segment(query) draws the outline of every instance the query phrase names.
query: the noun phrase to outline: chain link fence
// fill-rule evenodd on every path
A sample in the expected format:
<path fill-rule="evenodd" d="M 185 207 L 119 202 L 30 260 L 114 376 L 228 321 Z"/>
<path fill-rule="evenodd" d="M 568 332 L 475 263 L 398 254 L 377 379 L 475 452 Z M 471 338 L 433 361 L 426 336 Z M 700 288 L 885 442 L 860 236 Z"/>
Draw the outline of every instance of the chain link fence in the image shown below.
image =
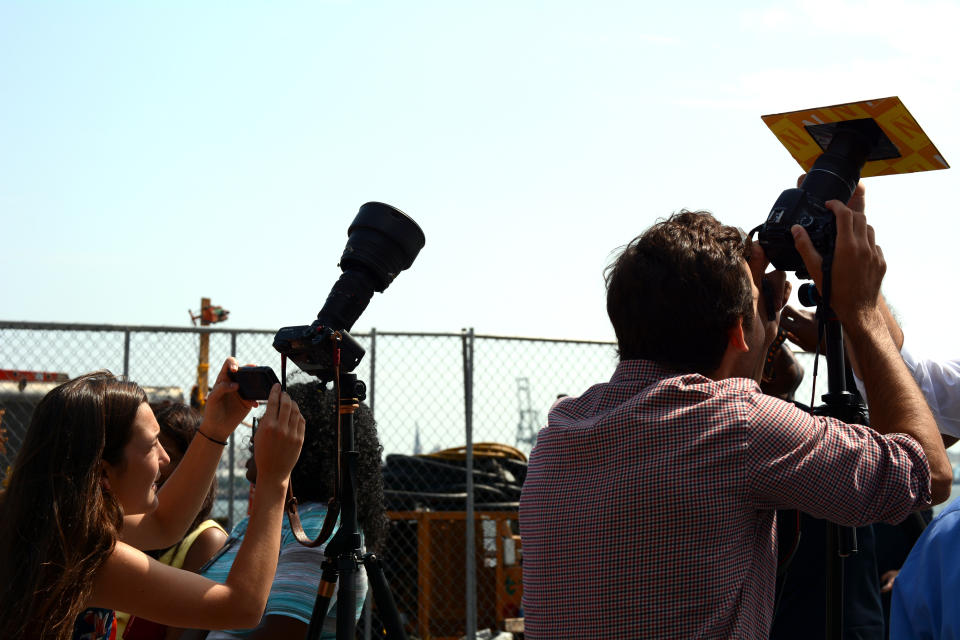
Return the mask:
<path fill-rule="evenodd" d="M 450 334 L 375 332 L 353 335 L 367 353 L 355 372 L 367 385 L 367 402 L 374 411 L 384 452 L 384 478 L 390 527 L 384 553 L 386 575 L 408 634 L 417 638 L 459 638 L 485 628 L 503 629 L 509 619 L 521 617 L 521 549 L 516 514 L 526 461 L 550 407 L 560 394 L 579 395 L 591 385 L 609 379 L 617 363 L 615 344 L 604 342 L 570 341 L 477 335 L 471 330 Z M 233 354 L 242 363 L 269 365 L 279 372 L 279 356 L 272 348 L 273 331 L 0 322 L 0 370 L 56 373 L 69 377 L 104 368 L 141 383 L 153 400 L 189 401 L 190 391 L 197 381 L 201 336 L 208 335 L 211 383 L 225 358 Z M 218 473 L 219 491 L 213 514 L 229 528 L 246 514 L 249 490 L 244 471 L 255 410 L 231 439 Z M 57 381 L 0 381 L 0 426 L 6 438 L 6 450 L 0 450 L 0 474 L 12 463 L 36 403 Z M 377 627 L 375 606 L 358 628 L 358 636 L 370 638 Z M 796 397 L 809 398 L 812 363 L 808 354 L 798 354 L 808 374 Z"/>

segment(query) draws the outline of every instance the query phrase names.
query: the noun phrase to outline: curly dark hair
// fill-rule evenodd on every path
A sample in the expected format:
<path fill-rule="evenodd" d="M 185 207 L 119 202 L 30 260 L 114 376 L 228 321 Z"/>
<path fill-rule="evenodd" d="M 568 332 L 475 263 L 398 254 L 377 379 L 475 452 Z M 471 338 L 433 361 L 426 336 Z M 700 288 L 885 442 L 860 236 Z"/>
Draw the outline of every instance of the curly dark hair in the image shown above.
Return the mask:
<path fill-rule="evenodd" d="M 326 502 L 335 495 L 337 467 L 337 431 L 336 420 L 337 400 L 335 390 L 326 388 L 317 381 L 292 384 L 286 391 L 297 403 L 306 423 L 306 434 L 299 458 L 291 474 L 293 489 L 298 501 Z M 385 512 L 381 462 L 383 449 L 379 440 L 372 412 L 366 404 L 361 403 L 354 415 L 355 447 L 359 453 L 357 475 L 358 519 L 368 550 L 379 551 L 386 537 L 387 523 Z"/>
<path fill-rule="evenodd" d="M 606 270 L 607 311 L 615 330 L 621 360 L 647 359 L 678 372 L 696 372 L 707 375 L 719 366 L 727 344 L 727 331 L 741 317 L 745 331 L 750 329 L 754 318 L 751 282 L 744 268 L 744 260 L 749 259 L 750 246 L 739 229 L 722 224 L 708 212 L 683 210 L 659 221 L 629 243 Z"/>
<path fill-rule="evenodd" d="M 179 454 L 177 460 L 184 454 L 192 441 L 202 421 L 202 417 L 199 412 L 184 404 L 172 403 L 151 404 L 162 434 L 171 441 Z M 211 485 L 203 502 L 197 516 L 187 531 L 192 531 L 209 517 L 213 507 L 217 490 L 217 478 L 214 474 Z"/>

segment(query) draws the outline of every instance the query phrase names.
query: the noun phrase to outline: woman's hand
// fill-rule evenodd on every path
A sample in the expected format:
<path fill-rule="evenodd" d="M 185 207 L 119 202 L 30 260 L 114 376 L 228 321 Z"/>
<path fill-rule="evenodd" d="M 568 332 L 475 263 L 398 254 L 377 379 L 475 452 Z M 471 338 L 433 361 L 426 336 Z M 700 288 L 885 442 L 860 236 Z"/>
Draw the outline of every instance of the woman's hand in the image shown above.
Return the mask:
<path fill-rule="evenodd" d="M 276 481 L 285 482 L 289 475 L 299 456 L 305 432 L 305 420 L 302 416 L 297 405 L 288 394 L 282 392 L 279 384 L 275 384 L 271 390 L 265 413 L 259 422 L 254 441 L 254 457 L 256 461 L 258 486 L 265 481 Z"/>
<path fill-rule="evenodd" d="M 204 410 L 204 416 L 201 428 L 205 433 L 214 438 L 225 441 L 250 411 L 258 406 L 257 402 L 241 398 L 238 392 L 239 385 L 231 381 L 228 375 L 230 371 L 237 371 L 239 366 L 235 358 L 229 357 L 223 364 L 211 392 L 208 396 Z"/>

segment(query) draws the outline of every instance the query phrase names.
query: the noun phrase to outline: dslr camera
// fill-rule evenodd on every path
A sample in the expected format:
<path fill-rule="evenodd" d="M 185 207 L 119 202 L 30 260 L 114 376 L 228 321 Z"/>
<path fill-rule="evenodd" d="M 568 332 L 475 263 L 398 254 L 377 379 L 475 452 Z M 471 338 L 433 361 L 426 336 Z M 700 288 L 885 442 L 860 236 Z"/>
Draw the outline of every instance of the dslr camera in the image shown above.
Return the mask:
<path fill-rule="evenodd" d="M 889 156 L 885 144 L 892 145 L 872 118 L 859 119 L 806 127 L 825 152 L 819 156 L 799 187 L 783 191 L 774 204 L 766 220 L 759 228 L 758 239 L 768 258 L 777 270 L 795 271 L 798 278 L 809 279 L 810 275 L 794 245 L 791 229 L 792 225 L 800 225 L 807 231 L 815 248 L 824 258 L 833 254 L 836 235 L 835 215 L 824 205 L 827 201 L 835 199 L 845 203 L 850 199 L 860 179 L 860 173 L 866 161 Z"/>

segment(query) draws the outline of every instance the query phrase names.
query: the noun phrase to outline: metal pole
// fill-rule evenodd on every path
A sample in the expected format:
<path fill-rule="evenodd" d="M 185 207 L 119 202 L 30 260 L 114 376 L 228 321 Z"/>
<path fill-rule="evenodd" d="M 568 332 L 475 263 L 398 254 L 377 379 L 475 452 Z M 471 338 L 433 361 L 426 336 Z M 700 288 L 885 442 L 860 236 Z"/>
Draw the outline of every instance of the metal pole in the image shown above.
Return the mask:
<path fill-rule="evenodd" d="M 235 523 L 235 512 L 234 508 L 235 490 L 235 432 L 232 432 L 229 439 L 229 445 L 228 454 L 229 466 L 228 509 L 228 522 L 229 526 L 228 530 L 232 530 L 232 528 Z M 233 357 L 236 357 L 237 351 L 237 336 L 236 332 L 231 332 L 231 347 L 230 352 Z"/>
<path fill-rule="evenodd" d="M 370 372 L 368 389 L 367 400 L 371 413 L 375 415 L 374 411 L 375 407 L 375 382 L 376 378 L 375 374 L 376 368 L 376 329 L 371 327 L 370 336 Z"/>
<path fill-rule="evenodd" d="M 370 362 L 369 391 L 367 395 L 367 401 L 372 413 L 374 412 L 375 402 L 376 340 L 376 328 L 372 327 L 370 333 Z M 363 636 L 364 640 L 372 640 L 372 598 L 369 589 L 363 605 Z M 368 579 L 368 588 L 369 586 L 369 577 Z"/>
<path fill-rule="evenodd" d="M 466 516 L 465 520 L 466 532 L 465 566 L 466 578 L 466 640 L 475 640 L 477 628 L 477 600 L 476 585 L 474 499 L 473 466 L 473 385 L 474 329 L 470 327 L 462 337 L 463 347 L 465 409 L 465 434 L 466 438 L 465 457 L 466 483 Z"/>
<path fill-rule="evenodd" d="M 124 344 L 123 367 L 123 375 L 125 378 L 129 376 L 129 369 L 130 347 L 130 330 L 124 330 Z"/>

